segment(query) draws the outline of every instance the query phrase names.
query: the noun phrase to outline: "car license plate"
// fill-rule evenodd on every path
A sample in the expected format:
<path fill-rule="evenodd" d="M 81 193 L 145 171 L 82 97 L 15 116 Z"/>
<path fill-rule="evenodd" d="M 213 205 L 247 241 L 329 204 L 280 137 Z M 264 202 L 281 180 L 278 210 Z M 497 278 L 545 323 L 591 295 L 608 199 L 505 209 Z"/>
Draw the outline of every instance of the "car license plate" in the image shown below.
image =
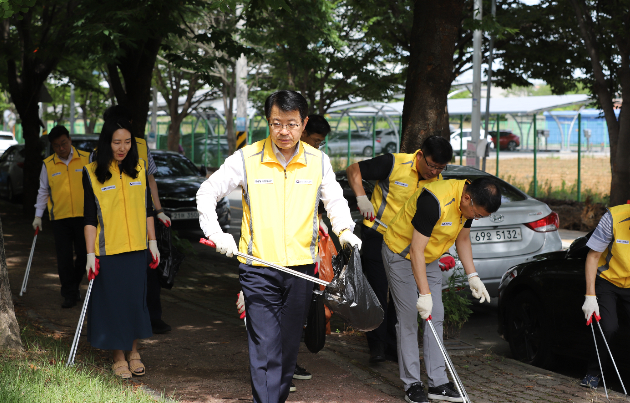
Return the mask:
<path fill-rule="evenodd" d="M 479 231 L 471 231 L 470 236 L 472 244 L 486 243 L 503 242 L 518 241 L 522 240 L 521 228 L 506 228 L 502 229 Z"/>
<path fill-rule="evenodd" d="M 181 220 L 194 219 L 198 219 L 199 215 L 198 211 L 189 211 L 187 212 L 175 212 L 171 213 L 171 220 Z"/>

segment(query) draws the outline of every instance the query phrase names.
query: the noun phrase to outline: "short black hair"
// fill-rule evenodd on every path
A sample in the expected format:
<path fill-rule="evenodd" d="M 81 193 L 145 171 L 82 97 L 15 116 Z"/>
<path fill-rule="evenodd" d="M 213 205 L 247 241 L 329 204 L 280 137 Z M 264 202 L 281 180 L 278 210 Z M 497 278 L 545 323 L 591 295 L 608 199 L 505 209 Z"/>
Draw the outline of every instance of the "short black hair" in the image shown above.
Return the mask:
<path fill-rule="evenodd" d="M 57 125 L 49 132 L 48 137 L 50 143 L 51 143 L 57 139 L 64 135 L 70 137 L 69 131 L 68 130 L 65 126 L 61 125 Z"/>
<path fill-rule="evenodd" d="M 309 119 L 305 128 L 308 135 L 317 134 L 324 135 L 322 136 L 327 136 L 331 129 L 330 125 L 325 118 L 321 115 L 313 114 L 308 116 Z"/>
<path fill-rule="evenodd" d="M 113 120 L 121 118 L 125 119 L 131 123 L 133 119 L 132 113 L 128 109 L 121 105 L 114 105 L 109 107 L 104 111 L 103 116 L 103 121 Z"/>
<path fill-rule="evenodd" d="M 440 136 L 436 135 L 433 135 L 425 139 L 421 147 L 422 152 L 425 157 L 431 156 L 433 161 L 438 164 L 446 164 L 450 162 L 452 158 L 453 154 L 453 150 L 451 145 L 449 141 Z"/>
<path fill-rule="evenodd" d="M 307 117 L 308 111 L 308 104 L 305 98 L 300 93 L 289 90 L 282 90 L 274 93 L 267 97 L 264 107 L 267 120 L 269 121 L 272 107 L 275 105 L 284 112 L 299 111 L 300 117 L 302 121 Z"/>
<path fill-rule="evenodd" d="M 487 177 L 482 177 L 474 180 L 466 186 L 466 193 L 468 193 L 472 199 L 475 206 L 479 206 L 489 213 L 494 213 L 501 207 L 501 193 L 500 188 L 494 179 Z"/>

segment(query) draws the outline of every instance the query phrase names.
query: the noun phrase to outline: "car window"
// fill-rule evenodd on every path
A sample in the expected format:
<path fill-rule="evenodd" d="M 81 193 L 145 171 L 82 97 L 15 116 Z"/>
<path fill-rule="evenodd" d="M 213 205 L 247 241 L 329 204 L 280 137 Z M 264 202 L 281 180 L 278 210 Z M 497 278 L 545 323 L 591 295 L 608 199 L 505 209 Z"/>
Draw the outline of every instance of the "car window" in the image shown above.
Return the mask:
<path fill-rule="evenodd" d="M 506 182 L 498 178 L 493 177 L 500 187 L 502 203 L 506 203 L 525 200 L 528 198 L 523 192 Z M 487 177 L 491 175 L 459 175 L 449 174 L 448 170 L 442 173 L 444 179 L 466 179 L 473 180 L 482 177 Z"/>
<path fill-rule="evenodd" d="M 152 154 L 154 160 L 157 168 L 157 171 L 154 176 L 157 177 L 168 177 L 199 176 L 199 173 L 194 164 L 187 159 L 183 157 L 170 154 L 166 155 Z"/>
<path fill-rule="evenodd" d="M 0 158 L 0 162 L 5 162 L 8 158 L 11 153 L 12 155 L 12 153 L 15 148 L 16 147 L 10 147 L 4 152 Z"/>
<path fill-rule="evenodd" d="M 77 140 L 73 138 L 72 143 L 73 146 L 77 149 L 82 151 L 91 152 L 96 148 L 98 144 L 98 140 L 82 140 L 84 139 Z"/>
<path fill-rule="evenodd" d="M 0 140 L 13 140 L 13 136 L 11 135 L 0 135 Z"/>

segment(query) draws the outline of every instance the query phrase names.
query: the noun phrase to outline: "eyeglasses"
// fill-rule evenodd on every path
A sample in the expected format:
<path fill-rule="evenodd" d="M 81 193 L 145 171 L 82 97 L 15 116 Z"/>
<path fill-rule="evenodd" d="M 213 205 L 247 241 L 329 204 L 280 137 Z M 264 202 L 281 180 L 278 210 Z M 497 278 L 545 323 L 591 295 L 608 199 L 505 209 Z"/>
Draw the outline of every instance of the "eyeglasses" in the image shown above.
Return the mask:
<path fill-rule="evenodd" d="M 291 123 L 284 125 L 280 123 L 275 122 L 269 124 L 270 127 L 273 131 L 278 132 L 285 128 L 290 131 L 294 131 L 300 128 L 301 124 L 293 123 Z"/>
<path fill-rule="evenodd" d="M 71 143 L 67 140 L 63 140 L 60 144 L 51 143 L 53 150 L 58 150 L 62 148 L 64 149 Z"/>
<path fill-rule="evenodd" d="M 447 165 L 442 166 L 444 167 L 439 167 L 435 165 L 428 163 L 428 162 L 425 155 L 423 153 L 423 157 L 427 166 L 430 170 L 433 170 L 439 172 L 446 171 L 447 169 Z"/>
<path fill-rule="evenodd" d="M 472 197 L 471 197 L 470 201 L 471 203 L 471 207 L 473 211 L 474 217 L 473 219 L 476 220 L 478 220 L 482 218 L 488 217 L 489 215 L 488 216 L 484 216 L 480 214 L 477 214 L 474 208 L 474 205 Z"/>

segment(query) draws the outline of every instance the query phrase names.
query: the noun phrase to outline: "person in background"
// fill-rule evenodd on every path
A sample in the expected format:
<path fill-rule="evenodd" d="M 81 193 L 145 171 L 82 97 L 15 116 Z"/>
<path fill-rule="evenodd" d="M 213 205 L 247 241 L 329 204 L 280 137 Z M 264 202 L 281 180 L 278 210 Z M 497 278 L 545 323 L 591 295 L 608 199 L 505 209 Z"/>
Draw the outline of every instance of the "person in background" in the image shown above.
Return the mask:
<path fill-rule="evenodd" d="M 435 135 L 426 138 L 420 149 L 410 154 L 404 153 L 386 154 L 350 165 L 346 170 L 349 183 L 355 194 L 359 209 L 364 218 L 361 228 L 361 238 L 364 244 L 362 259 L 362 269 L 384 310 L 384 320 L 378 328 L 365 333 L 370 351 L 370 363 L 382 362 L 387 359 L 396 362 L 398 358 L 396 336 L 396 326 L 397 322 L 394 304 L 387 300 L 389 288 L 381 253 L 381 247 L 387 226 L 395 215 L 414 192 L 426 184 L 442 179 L 441 173 L 452 158 L 452 147 L 449 142 L 440 136 Z M 371 200 L 367 198 L 362 180 L 377 180 Z M 441 259 L 441 268 L 447 270 L 455 266 L 454 258 L 448 255 Z"/>
<path fill-rule="evenodd" d="M 100 136 L 94 162 L 85 166 L 83 173 L 85 224 L 84 229 L 87 253 L 86 271 L 90 280 L 94 279 L 88 307 L 88 340 L 93 347 L 105 350 L 113 350 L 113 373 L 123 379 L 145 375 L 146 369 L 137 350 L 137 339 L 149 338 L 152 334 L 150 318 L 145 299 L 147 281 L 146 270 L 147 254 L 151 255 L 151 268 L 155 269 L 159 263 L 160 256 L 155 235 L 153 211 L 147 184 L 146 162 L 138 157 L 136 142 L 132 135 L 130 122 L 123 118 L 107 120 L 104 124 Z M 129 352 L 125 358 L 125 351 Z"/>
<path fill-rule="evenodd" d="M 602 217 L 598 225 L 588 241 L 586 246 L 591 249 L 588 253 L 585 265 L 586 287 L 585 301 L 582 308 L 589 326 L 593 319 L 598 320 L 609 345 L 619 328 L 619 321 L 617 311 L 618 303 L 625 310 L 626 314 L 630 314 L 630 203 L 609 208 Z M 600 369 L 594 345 L 588 355 L 587 372 L 580 385 L 586 387 L 597 388 L 602 375 Z M 605 372 L 610 367 L 611 359 L 604 348 L 604 344 L 600 332 L 595 331 L 599 348 L 602 368 Z"/>
<path fill-rule="evenodd" d="M 79 287 L 82 280 L 86 261 L 85 239 L 83 232 L 83 199 L 82 172 L 83 168 L 88 162 L 89 154 L 79 150 L 72 146 L 72 140 L 67 129 L 60 124 L 52 129 L 48 137 L 54 153 L 44 160 L 40 175 L 40 183 L 35 210 L 35 217 L 32 225 L 34 229 L 43 230 L 41 218 L 47 206 L 54 235 L 59 278 L 61 285 L 61 294 L 64 299 L 61 308 L 70 308 L 75 306 L 80 298 Z"/>
<path fill-rule="evenodd" d="M 216 246 L 218 252 L 230 257 L 238 250 L 263 260 L 287 267 L 312 277 L 317 254 L 317 237 L 319 224 L 317 209 L 321 198 L 332 223 L 332 229 L 339 237 L 341 244 L 360 248 L 362 242 L 353 234 L 354 224 L 350 212 L 327 156 L 320 151 L 299 141 L 308 122 L 308 105 L 305 98 L 297 92 L 284 90 L 271 94 L 265 102 L 265 113 L 270 129 L 270 137 L 240 149 L 228 158 L 220 168 L 202 184 L 197 194 L 197 205 L 201 229 Z M 304 279 L 239 257 L 239 279 L 244 293 L 245 307 L 248 313 L 247 328 L 253 399 L 255 403 L 283 403 L 288 398 L 304 322 L 304 314 L 313 286 Z M 243 217 L 239 249 L 231 233 L 223 233 L 217 220 L 216 203 L 239 186 L 243 189 Z"/>
<path fill-rule="evenodd" d="M 161 291 L 161 287 L 159 281 L 158 272 L 149 268 L 147 263 L 147 304 L 149 311 L 151 320 L 152 330 L 154 334 L 162 334 L 170 331 L 172 327 L 162 320 Z M 144 138 L 135 137 L 139 158 L 147 162 L 148 179 L 148 183 L 153 203 L 155 216 L 161 223 L 167 227 L 171 226 L 171 219 L 165 214 L 160 202 L 157 185 L 154 175 L 157 171 L 157 168 L 147 143 Z M 121 118 L 126 119 L 130 124 L 133 122 L 131 113 L 125 108 L 120 105 L 114 105 L 105 110 L 103 117 L 104 121 Z"/>

